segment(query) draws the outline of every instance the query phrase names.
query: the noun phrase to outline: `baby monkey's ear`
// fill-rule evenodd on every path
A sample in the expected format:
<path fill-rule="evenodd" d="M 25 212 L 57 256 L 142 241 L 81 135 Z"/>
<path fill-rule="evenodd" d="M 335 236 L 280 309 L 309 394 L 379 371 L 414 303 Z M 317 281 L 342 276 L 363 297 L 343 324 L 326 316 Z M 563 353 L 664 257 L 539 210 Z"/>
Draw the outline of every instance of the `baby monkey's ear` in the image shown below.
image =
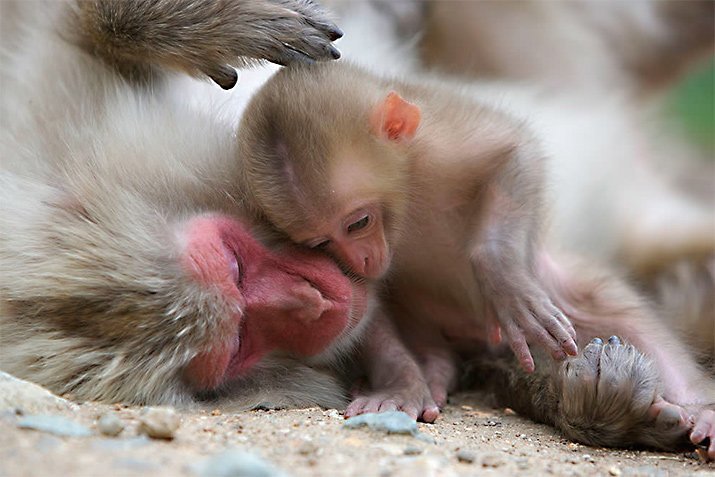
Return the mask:
<path fill-rule="evenodd" d="M 380 137 L 384 137 L 392 141 L 400 141 L 409 140 L 413 138 L 420 123 L 421 115 L 420 108 L 416 105 L 409 102 L 404 99 L 397 93 L 392 91 L 381 101 L 374 107 L 371 119 L 371 126 L 374 133 Z"/>

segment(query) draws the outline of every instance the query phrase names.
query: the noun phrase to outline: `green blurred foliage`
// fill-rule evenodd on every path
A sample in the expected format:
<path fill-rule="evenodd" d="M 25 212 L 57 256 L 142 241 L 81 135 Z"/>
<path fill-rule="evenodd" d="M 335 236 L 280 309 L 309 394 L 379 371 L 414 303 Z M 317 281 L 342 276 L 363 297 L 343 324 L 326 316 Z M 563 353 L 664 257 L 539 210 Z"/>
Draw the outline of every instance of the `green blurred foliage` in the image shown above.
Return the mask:
<path fill-rule="evenodd" d="M 715 160 L 715 57 L 686 77 L 671 93 L 668 103 L 668 111 L 682 123 L 684 131 L 693 141 L 699 145 Z"/>

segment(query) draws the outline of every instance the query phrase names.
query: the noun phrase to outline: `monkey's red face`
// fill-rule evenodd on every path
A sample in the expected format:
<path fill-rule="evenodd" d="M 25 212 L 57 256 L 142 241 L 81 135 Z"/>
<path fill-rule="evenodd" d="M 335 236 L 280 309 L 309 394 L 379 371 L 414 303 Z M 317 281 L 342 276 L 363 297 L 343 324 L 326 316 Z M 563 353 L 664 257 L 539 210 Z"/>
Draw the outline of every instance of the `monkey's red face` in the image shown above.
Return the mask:
<path fill-rule="evenodd" d="M 350 282 L 329 258 L 307 250 L 292 248 L 283 252 L 272 252 L 256 241 L 242 224 L 231 218 L 216 216 L 194 218 L 186 224 L 183 231 L 182 265 L 206 292 L 218 295 L 225 311 L 223 319 L 217 325 L 216 339 L 207 344 L 205 351 L 193 358 L 187 369 L 187 378 L 197 389 L 211 389 L 225 381 L 248 370 L 266 354 L 274 350 L 282 350 L 302 356 L 310 356 L 318 354 L 355 326 L 365 312 L 367 290 Z"/>

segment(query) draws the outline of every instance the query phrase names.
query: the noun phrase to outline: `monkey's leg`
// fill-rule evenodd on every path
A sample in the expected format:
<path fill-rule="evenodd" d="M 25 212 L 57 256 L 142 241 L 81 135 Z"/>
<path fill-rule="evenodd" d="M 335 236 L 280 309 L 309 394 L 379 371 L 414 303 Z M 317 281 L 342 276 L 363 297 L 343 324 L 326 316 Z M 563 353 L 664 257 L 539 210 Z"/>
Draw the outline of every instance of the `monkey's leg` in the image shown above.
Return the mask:
<path fill-rule="evenodd" d="M 194 0 L 92 0 L 77 2 L 72 19 L 77 23 L 80 43 L 91 52 L 98 55 L 124 73 L 140 79 L 155 65 L 183 70 L 195 76 L 209 76 L 222 87 L 228 89 L 236 85 L 237 75 L 231 65 L 241 66 L 247 63 L 247 59 L 264 59 L 283 65 L 295 62 L 336 59 L 341 55 L 330 42 L 342 36 L 341 31 L 330 21 L 324 11 L 310 0 L 210 0 L 198 2 Z"/>
<path fill-rule="evenodd" d="M 468 364 L 468 374 L 487 384 L 501 403 L 537 421 L 553 425 L 571 439 L 590 445 L 622 447 L 644 445 L 669 450 L 682 448 L 688 445 L 688 431 L 693 427 L 685 408 L 665 401 L 661 393 L 658 370 L 652 361 L 630 344 L 624 344 L 614 336 L 604 345 L 601 339 L 593 339 L 579 355 L 557 365 L 540 354 L 536 373 L 528 374 L 521 370 L 513 358 L 507 355 L 482 357 Z"/>
<path fill-rule="evenodd" d="M 432 398 L 438 407 L 442 408 L 446 405 L 448 394 L 453 391 L 456 385 L 458 371 L 457 366 L 458 358 L 452 347 L 445 339 L 441 330 L 432 323 L 419 320 L 407 311 L 395 308 L 392 315 L 400 329 L 401 335 L 419 363 L 424 378 L 430 391 Z"/>
<path fill-rule="evenodd" d="M 435 404 L 429 387 L 415 358 L 402 342 L 392 322 L 384 315 L 378 311 L 366 333 L 367 337 L 364 341 L 361 350 L 361 360 L 366 369 L 368 383 L 366 389 L 359 389 L 353 401 L 347 408 L 345 413 L 348 417 L 364 413 L 400 410 L 417 419 L 421 419 L 427 422 L 434 422 L 439 415 L 439 407 Z"/>

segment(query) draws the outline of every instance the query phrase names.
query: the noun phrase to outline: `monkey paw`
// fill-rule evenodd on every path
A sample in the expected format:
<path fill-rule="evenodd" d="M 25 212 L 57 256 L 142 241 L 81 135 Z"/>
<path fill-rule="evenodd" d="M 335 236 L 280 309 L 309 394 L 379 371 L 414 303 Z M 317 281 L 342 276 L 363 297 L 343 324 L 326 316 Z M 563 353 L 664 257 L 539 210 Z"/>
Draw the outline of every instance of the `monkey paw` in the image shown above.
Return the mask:
<path fill-rule="evenodd" d="M 539 344 L 555 359 L 560 360 L 565 359 L 567 355 L 575 356 L 578 351 L 575 339 L 576 333 L 571 323 L 561 310 L 555 306 L 546 294 L 539 287 L 527 284 L 526 280 L 522 280 L 522 284 L 517 288 L 504 286 L 499 293 L 495 293 L 492 299 L 492 311 L 496 321 L 492 320 L 492 329 L 498 323 L 498 330 L 489 332 L 493 342 L 501 340 L 501 332 L 505 333 L 507 341 L 523 369 L 528 372 L 533 372 L 535 367 L 529 344 Z"/>
<path fill-rule="evenodd" d="M 310 0 L 264 0 L 249 2 L 241 0 L 233 0 L 233 8 L 224 9 L 231 12 L 225 26 L 226 31 L 219 31 L 224 43 L 220 48 L 227 56 L 222 60 L 234 65 L 237 57 L 264 59 L 280 65 L 286 65 L 297 62 L 308 63 L 315 61 L 338 59 L 341 53 L 330 43 L 342 36 L 341 30 L 329 20 L 328 15 L 315 3 Z M 235 85 L 237 77 L 233 69 L 225 64 L 215 63 L 206 65 L 198 65 L 198 69 L 205 73 L 224 89 L 230 89 Z"/>
<path fill-rule="evenodd" d="M 600 338 L 594 338 L 577 357 L 571 358 L 561 366 L 562 389 L 556 424 L 569 438 L 592 445 L 615 446 L 626 446 L 638 444 L 664 449 L 675 449 L 683 446 L 691 426 L 688 414 L 682 407 L 665 401 L 659 394 L 660 381 L 657 369 L 652 361 L 630 344 L 624 343 L 616 336 L 612 336 L 605 345 Z"/>
<path fill-rule="evenodd" d="M 394 389 L 383 389 L 377 392 L 370 392 L 366 393 L 358 392 L 354 400 L 350 403 L 345 412 L 345 417 L 352 417 L 360 414 L 393 411 L 403 411 L 411 417 L 430 423 L 434 422 L 440 414 L 439 408 L 434 401 L 427 386 L 423 381 L 402 386 L 394 386 Z"/>

